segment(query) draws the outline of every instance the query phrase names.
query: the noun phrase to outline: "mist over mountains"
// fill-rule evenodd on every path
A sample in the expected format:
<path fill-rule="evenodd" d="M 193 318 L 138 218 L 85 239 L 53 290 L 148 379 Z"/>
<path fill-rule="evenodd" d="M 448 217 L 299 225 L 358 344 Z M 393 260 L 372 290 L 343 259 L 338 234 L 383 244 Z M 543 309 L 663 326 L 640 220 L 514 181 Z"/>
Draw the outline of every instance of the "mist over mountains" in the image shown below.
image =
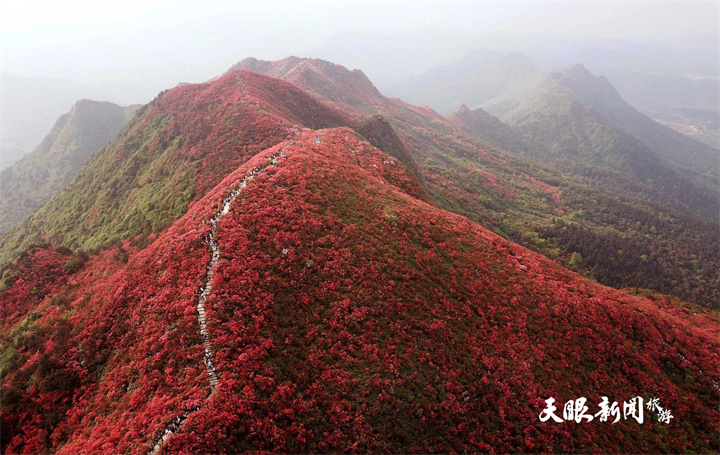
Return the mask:
<path fill-rule="evenodd" d="M 511 84 L 502 77 L 514 79 L 514 86 L 527 76 L 531 65 L 543 70 L 552 70 L 580 63 L 597 76 L 605 76 L 627 102 L 644 113 L 717 148 L 718 144 L 718 84 L 720 73 L 716 50 L 709 49 L 693 52 L 681 52 L 664 45 L 609 39 L 585 39 L 549 33 L 491 33 L 478 36 L 437 32 L 404 37 L 400 41 L 392 36 L 353 34 L 340 34 L 327 44 L 316 49 L 312 54 L 352 67 L 362 68 L 384 93 L 416 103 L 427 104 L 445 114 L 456 111 L 463 103 L 477 108 L 482 103 L 474 101 L 488 96 L 491 84 L 479 88 L 466 81 L 473 72 L 496 71 L 497 84 Z M 431 86 L 434 78 L 447 81 L 446 88 L 464 91 L 464 95 L 448 92 L 446 97 Z M 511 56 L 526 61 L 504 71 L 493 68 L 498 65 L 512 65 Z M 424 60 L 408 49 L 423 49 Z M 488 81 L 492 76 L 488 74 L 483 76 Z M 445 62 L 427 65 L 440 60 Z"/>
<path fill-rule="evenodd" d="M 37 147 L 51 129 L 58 118 L 69 111 L 78 100 L 87 99 L 112 102 L 117 104 L 126 105 L 148 102 L 157 93 L 151 88 L 142 88 L 125 83 L 114 83 L 104 82 L 96 84 L 85 83 L 67 79 L 29 77 L 3 72 L 0 76 L 3 80 L 0 96 L 2 100 L 2 113 L 0 143 L 0 170 L 5 169 Z"/>
<path fill-rule="evenodd" d="M 679 52 L 666 46 L 619 40 L 582 39 L 549 33 L 536 34 L 508 33 L 471 34 L 437 29 L 399 36 L 370 33 L 338 33 L 322 45 L 304 50 L 299 49 L 295 54 L 318 57 L 364 71 L 384 94 L 398 97 L 414 103 L 427 104 L 444 114 L 454 112 L 463 104 L 478 108 L 481 103 L 475 101 L 489 96 L 490 85 L 479 87 L 465 80 L 475 71 L 496 71 L 497 83 L 516 85 L 531 72 L 530 66 L 545 71 L 581 63 L 595 75 L 605 76 L 629 104 L 662 123 L 718 148 L 718 63 L 712 54 Z M 75 100 L 82 98 L 105 100 L 124 105 L 147 102 L 163 89 L 190 80 L 177 75 L 142 86 L 143 82 L 77 82 L 72 80 L 27 78 L 9 73 L 3 76 L 3 97 L 6 108 L 3 115 L 2 168 L 6 167 L 36 146 L 58 116 L 67 111 Z M 447 79 L 447 86 L 455 85 L 466 94 L 443 94 L 441 89 L 430 87 L 432 78 Z M 510 56 L 527 61 L 513 68 Z M 503 64 L 509 65 L 504 70 L 495 67 Z M 488 74 L 483 77 L 487 82 L 492 76 Z M 41 116 L 32 116 L 34 112 L 42 112 Z M 204 78 L 214 76 L 209 71 Z"/>

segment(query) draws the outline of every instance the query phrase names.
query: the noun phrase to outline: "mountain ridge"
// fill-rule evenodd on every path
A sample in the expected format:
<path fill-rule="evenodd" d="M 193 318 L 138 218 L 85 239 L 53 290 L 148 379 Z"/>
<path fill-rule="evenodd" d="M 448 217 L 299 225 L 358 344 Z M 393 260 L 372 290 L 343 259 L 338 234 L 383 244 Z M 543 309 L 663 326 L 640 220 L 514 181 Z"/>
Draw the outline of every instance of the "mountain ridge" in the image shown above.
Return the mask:
<path fill-rule="evenodd" d="M 615 127 L 631 135 L 645 144 L 660 157 L 681 169 L 690 170 L 699 174 L 713 164 L 713 159 L 717 160 L 718 152 L 707 146 L 659 124 L 635 109 L 624 101 L 617 90 L 609 82 L 606 77 L 592 75 L 583 65 L 577 64 L 563 70 L 550 73 L 540 85 L 540 91 L 557 91 L 558 89 L 548 85 L 553 84 L 569 89 L 570 94 L 597 111 Z M 516 114 L 495 112 L 504 120 L 512 124 Z M 685 162 L 689 159 L 702 160 L 694 165 Z"/>
<path fill-rule="evenodd" d="M 58 119 L 50 132 L 36 150 L 26 155 L 13 165 L 0 173 L 0 232 L 6 231 L 31 213 L 73 179 L 87 160 L 115 137 L 128 122 L 139 108 L 138 105 L 122 107 L 112 103 L 87 100 L 80 100 L 75 103 L 70 111 Z"/>
<path fill-rule="evenodd" d="M 17 227 L 5 234 L 0 244 L 4 251 L 3 262 L 28 245 L 44 237 L 73 248 L 93 249 L 116 240 L 154 231 L 183 213 L 196 192 L 205 191 L 217 176 L 224 176 L 228 165 L 239 164 L 244 156 L 292 135 L 298 121 L 310 126 L 341 125 L 346 119 L 346 115 L 318 103 L 299 89 L 282 81 L 272 82 L 269 88 L 267 78 L 256 73 L 236 72 L 211 83 L 183 85 L 162 93 L 151 103 L 143 107 L 128 128 L 126 136 L 119 138 L 90 160 L 75 180 Z M 153 188 L 152 181 L 182 190 L 168 200 Z M 59 207 L 68 214 L 68 219 L 51 224 Z M 224 147 L 208 148 L 201 139 L 207 137 Z M 217 124 L 212 117 L 212 109 L 217 109 L 216 116 L 221 116 L 225 123 Z M 123 197 L 134 202 L 141 211 L 133 210 L 132 203 L 118 203 Z M 101 175 L 107 175 L 110 182 L 98 180 Z M 202 116 L 195 115 L 198 110 L 207 112 Z M 190 149 L 183 147 L 188 143 L 194 144 Z"/>
<path fill-rule="evenodd" d="M 491 145 L 499 148 L 517 153 L 523 153 L 529 146 L 521 134 L 486 111 L 480 108 L 471 109 L 467 106 L 463 104 L 456 112 L 446 116 L 447 121 L 451 124 L 470 133 L 475 136 L 486 141 Z"/>
<path fill-rule="evenodd" d="M 661 298 L 640 298 L 593 283 L 461 216 L 418 200 L 401 189 L 413 175 L 349 128 L 307 129 L 251 157 L 194 203 L 185 214 L 145 246 L 116 245 L 69 269 L 70 253 L 40 248 L 30 252 L 31 275 L 5 276 L 0 298 L 9 372 L 2 383 L 5 400 L 3 446 L 12 451 L 52 450 L 61 453 L 112 451 L 142 453 L 152 449 L 156 436 L 186 415 L 162 444 L 163 451 L 238 452 L 249 450 L 299 452 L 360 450 L 365 451 L 542 450 L 581 451 L 598 445 L 652 451 L 714 450 L 713 434 L 718 417 L 715 389 L 719 372 L 720 323 L 715 312 L 676 305 Z M 679 422 L 693 418 L 693 426 L 651 424 L 647 425 L 559 425 L 537 421 L 548 395 L 564 400 L 584 396 L 599 400 L 602 394 L 615 397 L 658 396 Z M 211 219 L 220 211 L 226 212 L 214 237 L 222 249 L 204 308 L 218 382 L 210 396 L 196 304 L 211 252 L 203 239 L 211 232 Z M 227 209 L 224 201 L 251 171 L 254 177 Z M 49 407 L 54 410 L 40 427 L 31 420 Z"/>
<path fill-rule="evenodd" d="M 300 86 L 314 88 L 315 94 L 334 103 L 349 104 L 355 107 L 363 108 L 369 104 L 374 105 L 382 102 L 383 97 L 361 70 L 348 70 L 341 66 L 321 59 L 310 59 L 295 57 L 289 57 L 276 61 L 259 60 L 251 57 L 243 60 L 232 66 L 229 71 L 234 71 L 242 69 L 256 72 L 279 78 Z M 315 74 L 322 74 L 328 76 L 321 81 L 316 78 Z M 327 87 L 322 84 L 332 81 L 334 85 Z M 348 96 L 339 96 L 338 93 L 342 93 Z"/>
<path fill-rule="evenodd" d="M 645 287 L 711 306 L 717 304 L 717 233 L 711 222 L 674 211 L 659 195 L 649 200 L 647 188 L 626 179 L 620 195 L 545 166 L 549 164 L 503 151 L 501 147 L 458 128 L 430 108 L 414 106 L 394 98 L 372 96 L 378 104 L 358 105 L 346 101 L 361 99 L 369 93 L 352 94 L 352 72 L 337 65 L 299 61 L 305 73 L 313 70 L 314 76 L 299 78 L 295 86 L 276 78 L 249 72 L 229 73 L 205 84 L 186 84 L 161 94 L 155 102 L 146 107 L 130 130 L 109 147 L 97 163 L 89 163 L 76 186 L 49 203 L 14 230 L 0 237 L 0 259 L 4 264 L 31 245 L 47 243 L 93 252 L 129 238 L 142 244 L 182 215 L 196 198 L 254 152 L 296 134 L 302 127 L 350 126 L 376 146 L 411 169 L 419 185 L 410 185 L 403 190 L 439 207 L 467 217 L 566 266 L 616 287 Z M 616 176 L 606 173 L 594 178 L 616 185 Z M 286 64 L 277 66 L 287 73 L 301 74 Z M 323 90 L 336 101 L 325 99 Z M 683 273 L 692 264 L 692 274 Z M 581 253 L 583 261 L 572 259 Z"/>

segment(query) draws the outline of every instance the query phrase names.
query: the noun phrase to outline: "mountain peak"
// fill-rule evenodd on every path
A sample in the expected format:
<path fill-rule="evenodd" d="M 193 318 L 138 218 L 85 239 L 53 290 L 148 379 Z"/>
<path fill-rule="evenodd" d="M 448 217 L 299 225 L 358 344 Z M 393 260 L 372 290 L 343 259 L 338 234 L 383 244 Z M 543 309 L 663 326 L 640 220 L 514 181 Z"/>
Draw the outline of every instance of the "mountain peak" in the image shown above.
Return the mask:
<path fill-rule="evenodd" d="M 597 76 L 593 74 L 581 64 L 574 64 L 574 65 L 548 73 L 545 79 L 541 85 L 545 90 L 550 90 L 556 93 L 560 90 L 573 97 L 581 101 L 585 104 L 602 110 L 607 109 L 619 109 L 623 110 L 627 108 L 626 104 L 619 93 L 609 82 L 604 76 Z M 603 109 L 598 106 L 605 106 Z"/>
<path fill-rule="evenodd" d="M 350 70 L 340 65 L 319 59 L 292 56 L 276 61 L 266 61 L 253 58 L 247 58 L 232 66 L 229 71 L 244 69 L 283 79 L 297 85 L 316 96 L 320 97 L 342 106 L 356 108 L 363 106 L 382 104 L 386 100 L 362 71 L 357 69 Z"/>
<path fill-rule="evenodd" d="M 456 112 L 447 116 L 446 121 L 454 126 L 466 131 L 479 138 L 488 144 L 502 149 L 520 152 L 527 148 L 521 136 L 499 120 L 481 108 L 470 109 L 467 105 L 463 104 Z"/>
<path fill-rule="evenodd" d="M 122 109 L 121 107 L 113 103 L 106 101 L 97 101 L 83 98 L 76 101 L 72 106 L 68 113 L 72 115 L 73 114 L 82 113 L 87 111 L 91 111 L 104 109 L 108 109 L 113 110 Z"/>
<path fill-rule="evenodd" d="M 85 163 L 120 132 L 134 114 L 138 106 L 122 107 L 110 102 L 81 99 L 76 102 L 68 113 L 61 116 L 38 147 L 0 174 L 0 233 L 8 230 L 30 214 L 75 177 Z"/>
<path fill-rule="evenodd" d="M 580 63 L 576 63 L 571 65 L 565 69 L 565 73 L 568 74 L 576 75 L 584 77 L 595 77 L 585 66 Z"/>
<path fill-rule="evenodd" d="M 516 67 L 523 67 L 531 72 L 534 72 L 538 70 L 537 66 L 526 56 L 522 53 L 513 51 L 506 53 L 503 57 L 498 60 L 498 62 L 506 64 L 510 64 Z"/>

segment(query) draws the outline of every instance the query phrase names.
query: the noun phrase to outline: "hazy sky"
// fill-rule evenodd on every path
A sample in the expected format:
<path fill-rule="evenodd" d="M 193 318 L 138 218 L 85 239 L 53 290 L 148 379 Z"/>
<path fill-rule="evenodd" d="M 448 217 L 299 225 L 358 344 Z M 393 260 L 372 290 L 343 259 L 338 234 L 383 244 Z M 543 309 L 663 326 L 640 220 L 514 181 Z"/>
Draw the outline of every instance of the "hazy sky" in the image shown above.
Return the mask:
<path fill-rule="evenodd" d="M 2 71 L 28 76 L 60 77 L 91 83 L 110 80 L 168 88 L 181 81 L 202 81 L 223 72 L 233 63 L 247 56 L 270 59 L 293 55 L 308 55 L 336 34 L 348 31 L 394 35 L 414 34 L 429 29 L 458 30 L 466 33 L 483 34 L 495 31 L 522 32 L 553 32 L 577 36 L 626 39 L 655 42 L 678 48 L 718 48 L 718 2 L 561 2 L 549 3 L 527 2 L 424 3 L 344 2 L 167 2 L 149 1 L 35 2 L 25 1 L 0 1 L 0 45 L 2 52 Z"/>

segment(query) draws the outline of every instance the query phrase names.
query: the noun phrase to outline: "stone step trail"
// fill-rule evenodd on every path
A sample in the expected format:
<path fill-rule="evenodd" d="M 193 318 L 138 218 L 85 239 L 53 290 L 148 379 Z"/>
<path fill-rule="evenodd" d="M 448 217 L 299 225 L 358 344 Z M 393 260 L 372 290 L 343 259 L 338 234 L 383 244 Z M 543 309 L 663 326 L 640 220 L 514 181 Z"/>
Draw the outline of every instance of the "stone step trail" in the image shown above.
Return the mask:
<path fill-rule="evenodd" d="M 220 258 L 220 247 L 216 239 L 217 229 L 221 218 L 229 212 L 231 205 L 254 176 L 262 172 L 268 167 L 277 165 L 279 157 L 285 156 L 282 148 L 276 153 L 269 156 L 267 164 L 255 167 L 246 174 L 235 189 L 222 201 L 222 207 L 210 220 L 211 232 L 204 238 L 212 253 L 211 258 L 206 268 L 206 274 L 203 286 L 199 290 L 197 310 L 199 330 L 204 350 L 203 360 L 209 380 L 210 388 L 209 398 L 214 392 L 218 382 L 215 366 L 212 361 L 212 348 L 211 341 L 207 326 L 205 304 L 212 291 L 212 282 L 217 263 Z M 149 455 L 157 454 L 166 440 L 173 434 L 179 430 L 189 415 L 200 410 L 200 405 L 185 412 L 167 425 L 163 431 L 153 440 Z"/>

